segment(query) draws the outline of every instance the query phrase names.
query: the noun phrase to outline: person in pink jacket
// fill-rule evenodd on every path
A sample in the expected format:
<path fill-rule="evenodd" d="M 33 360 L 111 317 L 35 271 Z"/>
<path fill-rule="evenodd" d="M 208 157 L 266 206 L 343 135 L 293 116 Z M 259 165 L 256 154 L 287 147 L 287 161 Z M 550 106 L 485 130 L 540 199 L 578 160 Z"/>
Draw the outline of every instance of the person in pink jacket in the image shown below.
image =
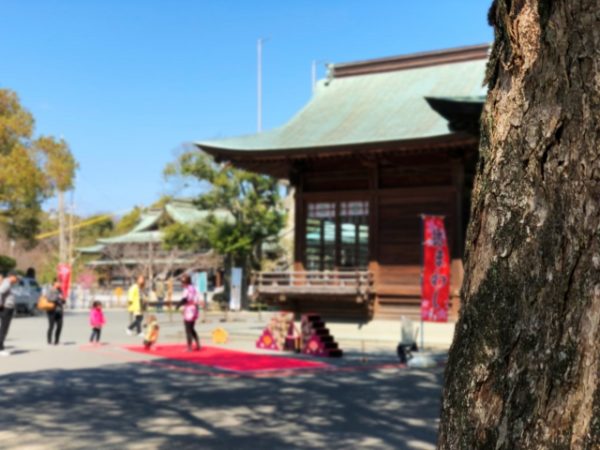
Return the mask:
<path fill-rule="evenodd" d="M 195 323 L 198 317 L 199 308 L 198 303 L 198 295 L 196 290 L 191 281 L 191 277 L 187 274 L 185 274 L 180 278 L 184 288 L 184 296 L 178 304 L 176 308 L 183 307 L 183 312 L 184 326 L 186 335 L 188 351 L 192 351 L 192 341 L 196 344 L 195 350 L 200 351 L 200 343 L 198 335 L 195 329 Z"/>
<path fill-rule="evenodd" d="M 98 301 L 94 301 L 90 313 L 90 324 L 92 328 L 92 333 L 90 339 L 91 344 L 95 341 L 97 344 L 100 339 L 102 326 L 105 324 L 105 320 L 104 315 L 102 309 L 102 304 Z"/>

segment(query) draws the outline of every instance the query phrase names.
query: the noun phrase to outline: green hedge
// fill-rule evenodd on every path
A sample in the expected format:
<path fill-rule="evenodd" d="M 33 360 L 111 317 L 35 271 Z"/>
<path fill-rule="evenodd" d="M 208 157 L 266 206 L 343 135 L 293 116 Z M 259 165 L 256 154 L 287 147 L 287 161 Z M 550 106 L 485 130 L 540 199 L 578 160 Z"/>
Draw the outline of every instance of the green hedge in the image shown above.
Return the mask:
<path fill-rule="evenodd" d="M 4 255 L 0 255 L 0 274 L 5 274 L 9 271 L 14 269 L 16 266 L 16 260 L 10 257 Z"/>

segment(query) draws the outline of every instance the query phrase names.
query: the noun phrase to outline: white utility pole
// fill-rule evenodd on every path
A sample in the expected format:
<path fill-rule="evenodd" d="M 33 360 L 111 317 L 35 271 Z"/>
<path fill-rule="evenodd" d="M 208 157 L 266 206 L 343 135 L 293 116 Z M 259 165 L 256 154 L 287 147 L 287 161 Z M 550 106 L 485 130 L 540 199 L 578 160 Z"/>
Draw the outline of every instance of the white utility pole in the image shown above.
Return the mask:
<path fill-rule="evenodd" d="M 257 132 L 261 133 L 262 129 L 262 51 L 263 45 L 268 39 L 263 38 L 259 38 L 257 42 Z"/>
<path fill-rule="evenodd" d="M 58 193 L 58 208 L 59 230 L 59 263 L 67 263 L 67 249 L 66 245 L 65 224 L 65 211 L 64 192 L 59 190 Z"/>
<path fill-rule="evenodd" d="M 311 87 L 313 94 L 315 91 L 317 82 L 318 74 L 318 65 L 327 61 L 325 60 L 314 60 L 312 61 L 311 74 Z"/>
<path fill-rule="evenodd" d="M 72 266 L 74 261 L 74 229 L 73 231 L 74 223 L 74 214 L 75 210 L 74 199 L 74 190 L 72 190 L 70 194 L 70 209 L 69 222 L 68 253 L 68 264 Z"/>

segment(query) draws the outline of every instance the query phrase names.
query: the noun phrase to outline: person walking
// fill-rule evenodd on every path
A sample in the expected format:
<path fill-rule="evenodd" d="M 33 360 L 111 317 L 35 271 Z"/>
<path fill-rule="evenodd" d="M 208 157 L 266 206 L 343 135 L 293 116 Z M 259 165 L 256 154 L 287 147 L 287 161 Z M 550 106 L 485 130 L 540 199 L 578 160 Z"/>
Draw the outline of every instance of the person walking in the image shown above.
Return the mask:
<path fill-rule="evenodd" d="M 49 291 L 48 290 L 47 300 L 54 305 L 53 308 L 47 311 L 48 322 L 49 322 L 47 333 L 47 341 L 48 345 L 58 345 L 59 343 L 63 324 L 64 308 L 66 301 L 63 295 L 60 282 L 56 279 L 54 279 L 53 284 Z"/>
<path fill-rule="evenodd" d="M 92 328 L 92 332 L 90 338 L 90 343 L 94 342 L 99 343 L 101 335 L 101 330 L 106 321 L 102 309 L 102 303 L 99 301 L 94 301 L 90 313 L 90 324 Z"/>
<path fill-rule="evenodd" d="M 187 274 L 185 274 L 180 278 L 184 288 L 184 296 L 177 306 L 178 309 L 183 306 L 183 315 L 188 351 L 192 351 L 192 341 L 194 341 L 196 345 L 196 350 L 200 351 L 200 342 L 195 327 L 195 323 L 198 317 L 198 295 L 196 290 L 191 281 L 191 277 Z"/>
<path fill-rule="evenodd" d="M 10 352 L 4 349 L 4 344 L 14 314 L 15 306 L 15 299 L 12 290 L 15 284 L 19 281 L 18 274 L 14 271 L 10 271 L 0 284 L 0 356 L 9 356 Z"/>
<path fill-rule="evenodd" d="M 140 275 L 132 286 L 128 289 L 128 311 L 133 315 L 134 319 L 126 330 L 127 335 L 132 335 L 135 328 L 137 336 L 142 336 L 143 306 L 143 289 L 145 284 L 145 280 L 144 276 Z"/>

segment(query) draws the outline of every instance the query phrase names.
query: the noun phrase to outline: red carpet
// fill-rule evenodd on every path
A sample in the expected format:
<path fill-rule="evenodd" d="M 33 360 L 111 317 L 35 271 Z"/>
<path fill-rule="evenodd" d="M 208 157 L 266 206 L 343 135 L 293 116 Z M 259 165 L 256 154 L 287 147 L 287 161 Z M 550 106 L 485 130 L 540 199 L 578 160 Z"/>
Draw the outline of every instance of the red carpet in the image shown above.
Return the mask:
<path fill-rule="evenodd" d="M 263 355 L 212 347 L 202 347 L 200 351 L 186 352 L 186 345 L 178 345 L 159 345 L 154 349 L 150 351 L 145 350 L 143 346 L 130 346 L 124 347 L 131 351 L 150 354 L 154 356 L 193 363 L 225 370 L 243 372 L 279 370 L 325 368 L 330 366 L 324 363 L 281 356 Z"/>

